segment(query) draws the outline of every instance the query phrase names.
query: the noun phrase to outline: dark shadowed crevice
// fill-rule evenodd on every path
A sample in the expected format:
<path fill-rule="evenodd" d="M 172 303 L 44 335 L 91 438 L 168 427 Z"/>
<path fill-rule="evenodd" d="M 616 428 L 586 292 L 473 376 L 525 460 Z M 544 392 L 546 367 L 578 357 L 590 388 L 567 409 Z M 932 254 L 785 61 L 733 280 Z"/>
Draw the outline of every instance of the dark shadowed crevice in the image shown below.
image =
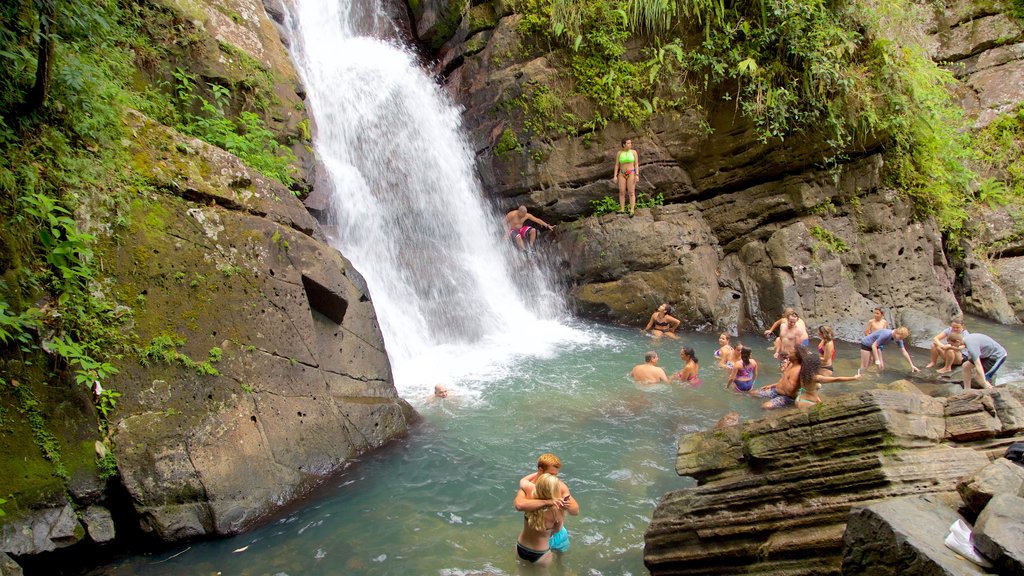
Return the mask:
<path fill-rule="evenodd" d="M 302 281 L 309 305 L 311 309 L 315 310 L 337 324 L 342 325 L 346 313 L 348 305 L 347 301 L 338 294 L 328 289 L 305 275 L 302 275 Z"/>

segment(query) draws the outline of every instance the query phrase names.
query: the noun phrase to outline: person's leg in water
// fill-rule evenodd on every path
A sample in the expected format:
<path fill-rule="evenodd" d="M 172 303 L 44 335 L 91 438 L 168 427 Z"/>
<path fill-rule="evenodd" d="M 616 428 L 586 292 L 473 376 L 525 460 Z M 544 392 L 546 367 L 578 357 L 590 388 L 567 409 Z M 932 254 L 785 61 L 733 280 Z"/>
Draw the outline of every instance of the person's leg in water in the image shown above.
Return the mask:
<path fill-rule="evenodd" d="M 537 233 L 537 229 L 533 228 L 532 227 L 529 231 L 529 246 L 532 250 L 536 241 Z"/>

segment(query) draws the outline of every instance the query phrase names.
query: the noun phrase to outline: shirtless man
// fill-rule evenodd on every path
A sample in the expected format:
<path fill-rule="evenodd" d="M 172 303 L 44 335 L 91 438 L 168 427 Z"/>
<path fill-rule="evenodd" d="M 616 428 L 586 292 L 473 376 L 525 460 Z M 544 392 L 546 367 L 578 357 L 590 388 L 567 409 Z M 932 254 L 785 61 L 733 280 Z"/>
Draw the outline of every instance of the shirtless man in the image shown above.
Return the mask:
<path fill-rule="evenodd" d="M 790 356 L 794 353 L 795 347 L 797 344 L 808 345 L 809 340 L 809 336 L 805 326 L 800 320 L 796 312 L 791 312 L 786 319 L 786 322 L 780 325 L 779 330 L 779 337 L 776 341 L 776 350 L 774 356 L 777 360 L 781 355 Z"/>
<path fill-rule="evenodd" d="M 525 476 L 520 480 L 519 487 L 514 503 L 516 510 L 526 512 L 538 509 L 552 503 L 545 500 L 537 500 L 532 497 L 535 487 L 533 482 L 541 474 L 545 473 L 557 476 L 560 470 L 561 462 L 554 454 L 546 453 L 539 457 L 537 463 L 537 471 Z M 559 480 L 559 497 L 555 503 L 558 508 L 565 508 L 568 513 L 575 516 L 579 514 L 579 504 L 571 495 L 569 489 L 565 483 Z M 560 552 L 565 552 L 569 546 L 569 537 L 563 523 L 562 528 L 550 537 L 549 544 L 551 549 Z"/>
<path fill-rule="evenodd" d="M 530 214 L 525 206 L 520 206 L 518 209 L 508 212 L 505 218 L 509 237 L 514 240 L 520 250 L 525 250 L 526 246 L 524 242 L 524 237 L 529 236 L 529 247 L 533 247 L 536 240 L 537 230 L 527 225 L 526 222 L 530 221 L 543 226 L 552 231 L 553 227 L 542 220 Z"/>
<path fill-rule="evenodd" d="M 864 332 L 864 336 L 867 336 L 879 330 L 888 328 L 888 324 L 884 317 L 883 311 L 880 307 L 872 308 L 872 318 L 867 323 Z"/>
<path fill-rule="evenodd" d="M 631 376 L 636 382 L 644 384 L 649 384 L 669 381 L 663 368 L 657 366 L 659 357 L 655 351 L 650 351 L 645 354 L 645 363 L 636 365 L 631 372 Z"/>
<path fill-rule="evenodd" d="M 442 400 L 449 398 L 451 395 L 447 388 L 444 384 L 436 384 L 434 387 L 434 393 L 426 398 L 426 402 L 432 402 Z"/>

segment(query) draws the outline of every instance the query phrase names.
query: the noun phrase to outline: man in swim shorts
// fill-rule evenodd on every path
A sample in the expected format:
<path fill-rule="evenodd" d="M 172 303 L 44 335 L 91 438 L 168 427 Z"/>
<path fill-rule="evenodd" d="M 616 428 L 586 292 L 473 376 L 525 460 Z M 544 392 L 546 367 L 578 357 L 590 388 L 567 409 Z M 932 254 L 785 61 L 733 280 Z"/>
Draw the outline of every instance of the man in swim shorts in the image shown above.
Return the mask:
<path fill-rule="evenodd" d="M 518 209 L 510 211 L 506 215 L 506 227 L 508 231 L 508 237 L 514 241 L 520 250 L 525 250 L 527 247 L 524 240 L 527 236 L 529 239 L 529 247 L 532 248 L 536 242 L 537 230 L 527 225 L 528 221 L 533 222 L 542 226 L 549 230 L 553 230 L 553 227 L 542 220 L 530 214 L 525 206 L 519 206 Z"/>
<path fill-rule="evenodd" d="M 982 388 L 991 388 L 996 373 L 1006 359 L 1007 355 L 1006 349 L 993 339 L 983 334 L 971 333 L 963 336 L 963 342 L 965 349 L 961 352 L 965 359 L 963 363 L 963 386 L 965 391 L 971 389 L 974 382 L 978 381 Z"/>
<path fill-rule="evenodd" d="M 537 463 L 537 471 L 525 476 L 520 480 L 519 487 L 514 503 L 516 510 L 526 512 L 538 509 L 548 505 L 548 501 L 533 499 L 533 494 L 535 487 L 533 483 L 539 475 L 545 473 L 558 476 L 562 462 L 553 454 L 547 452 L 539 457 Z M 559 494 L 558 507 L 566 509 L 568 513 L 575 516 L 579 514 L 579 505 L 575 498 L 571 496 L 569 489 L 565 483 L 559 480 Z M 570 543 L 568 533 L 563 524 L 562 528 L 550 537 L 549 545 L 552 550 L 560 552 L 567 551 Z"/>

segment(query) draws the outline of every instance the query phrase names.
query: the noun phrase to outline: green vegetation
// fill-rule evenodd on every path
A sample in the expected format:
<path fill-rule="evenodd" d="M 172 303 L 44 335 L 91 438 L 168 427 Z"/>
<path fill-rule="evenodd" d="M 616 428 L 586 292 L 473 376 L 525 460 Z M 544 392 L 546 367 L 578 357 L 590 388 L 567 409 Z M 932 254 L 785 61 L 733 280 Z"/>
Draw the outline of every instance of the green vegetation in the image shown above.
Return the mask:
<path fill-rule="evenodd" d="M 102 458 L 97 459 L 97 466 L 99 473 L 100 480 L 106 480 L 115 477 L 119 474 L 116 459 L 113 452 L 107 451 Z"/>
<path fill-rule="evenodd" d="M 763 141 L 784 139 L 801 132 L 822 133 L 828 148 L 823 153 L 823 164 L 833 163 L 850 152 L 865 148 L 886 150 L 887 183 L 904 192 L 913 202 L 920 217 L 932 215 L 953 240 L 963 234 L 968 205 L 976 199 L 968 191 L 975 174 L 964 165 L 974 154 L 949 93 L 952 75 L 936 66 L 909 37 L 918 6 L 909 0 L 878 3 L 865 0 L 753 0 L 745 3 L 720 0 L 633 0 L 625 3 L 608 0 L 516 0 L 512 5 L 521 16 L 518 32 L 555 51 L 549 57 L 570 71 L 570 82 L 542 86 L 526 83 L 499 110 L 519 109 L 526 117 L 517 142 L 534 150 L 547 140 L 599 131 L 611 120 L 642 127 L 653 113 L 690 108 L 719 108 L 725 105 L 752 122 Z M 574 114 L 582 97 L 594 108 L 591 116 L 582 118 Z"/>
<path fill-rule="evenodd" d="M 847 252 L 850 250 L 849 246 L 840 238 L 830 231 L 819 226 L 815 225 L 809 229 L 809 233 L 816 241 L 817 246 L 823 248 L 829 253 L 835 254 Z"/>
<path fill-rule="evenodd" d="M 220 376 L 219 371 L 211 364 L 220 361 L 222 354 L 222 350 L 215 347 L 211 349 L 207 361 L 197 362 L 177 349 L 185 344 L 185 340 L 176 336 L 163 334 L 153 338 L 149 345 L 141 350 L 139 355 L 141 364 L 146 367 L 154 363 L 172 365 L 176 364 L 191 370 L 202 376 Z"/>
<path fill-rule="evenodd" d="M 196 93 L 197 83 L 195 76 L 179 68 L 174 71 L 176 97 L 181 120 L 178 125 L 179 130 L 222 148 L 238 157 L 246 164 L 289 187 L 293 187 L 296 158 L 288 148 L 276 142 L 273 135 L 258 115 L 248 111 L 242 111 L 234 121 L 226 115 L 225 110 L 231 99 L 230 90 L 217 84 L 209 84 L 213 102 Z M 189 111 L 196 107 L 201 110 L 197 115 Z"/>
<path fill-rule="evenodd" d="M 617 199 L 610 196 L 606 196 L 598 200 L 594 200 L 590 202 L 592 210 L 592 215 L 597 216 L 612 213 L 619 212 L 620 206 Z M 663 194 L 659 193 L 653 197 L 641 192 L 637 194 L 635 208 L 648 208 L 664 205 L 664 199 Z"/>

